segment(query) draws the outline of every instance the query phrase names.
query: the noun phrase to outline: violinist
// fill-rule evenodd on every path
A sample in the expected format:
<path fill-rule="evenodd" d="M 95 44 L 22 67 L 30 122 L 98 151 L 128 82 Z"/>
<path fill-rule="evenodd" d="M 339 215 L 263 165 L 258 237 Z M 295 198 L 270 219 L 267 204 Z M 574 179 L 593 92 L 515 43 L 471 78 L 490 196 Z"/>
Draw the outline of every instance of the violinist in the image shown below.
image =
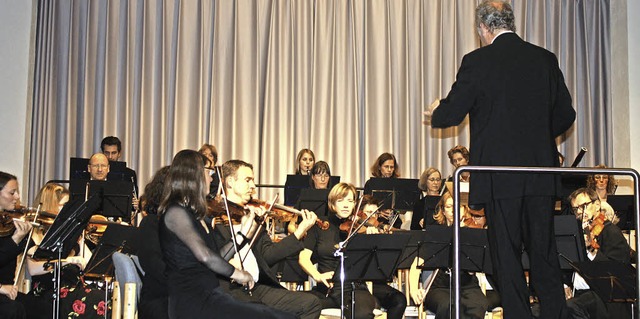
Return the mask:
<path fill-rule="evenodd" d="M 90 257 L 79 255 L 80 249 L 80 241 L 69 255 L 62 260 L 60 299 L 60 315 L 72 314 L 78 318 L 103 318 L 109 305 L 105 303 L 103 291 L 87 287 L 80 279 L 81 273 Z M 53 270 L 45 261 L 35 260 L 30 257 L 36 250 L 38 246 L 34 246 L 29 249 L 26 261 L 28 271 L 32 278 L 32 288 L 29 295 L 42 300 L 49 304 L 53 301 L 52 297 L 55 293 L 53 282 Z M 35 199 L 37 203 L 42 203 L 42 211 L 39 223 L 44 225 L 47 219 L 54 218 L 69 199 L 69 191 L 61 185 L 53 183 L 49 183 L 40 189 Z M 44 233 L 34 231 L 33 242 L 37 245 L 43 240 Z"/>
<path fill-rule="evenodd" d="M 3 220 L 7 222 L 2 224 L 2 229 L 4 232 L 0 238 L 0 318 L 51 318 L 51 309 L 50 304 L 19 292 L 17 286 L 15 286 L 15 274 L 17 266 L 17 256 L 22 253 L 26 241 L 24 240 L 29 234 L 32 228 L 31 224 L 23 221 L 15 220 L 9 212 L 15 209 L 20 199 L 19 188 L 17 177 L 4 172 L 0 172 L 0 212 Z"/>
<path fill-rule="evenodd" d="M 304 249 L 299 256 L 299 263 L 305 272 L 311 276 L 318 283 L 313 292 L 320 297 L 324 308 L 339 308 L 341 304 L 340 282 L 331 282 L 335 271 L 338 267 L 340 258 L 333 256 L 338 244 L 347 238 L 347 231 L 341 231 L 340 226 L 354 214 L 356 203 L 356 189 L 352 184 L 344 183 L 338 183 L 331 190 L 328 196 L 329 218 L 329 228 L 325 231 L 316 226 L 310 229 L 304 241 Z M 376 299 L 368 290 L 365 284 L 355 282 L 355 318 L 373 318 L 373 311 L 376 307 Z M 345 283 L 344 289 L 346 318 L 351 318 L 351 297 L 352 287 L 351 283 Z M 316 269 L 313 260 L 319 265 Z"/>
<path fill-rule="evenodd" d="M 587 256 L 592 262 L 605 261 L 615 261 L 627 264 L 631 263 L 631 250 L 621 231 L 602 210 L 602 204 L 597 192 L 590 188 L 580 188 L 573 192 L 569 197 L 575 217 L 582 221 L 585 234 L 585 241 L 588 252 Z M 624 303 L 606 303 L 595 293 L 591 289 L 581 276 L 576 273 L 573 285 L 573 298 L 568 299 L 567 304 L 575 318 L 631 318 L 630 304 Z M 571 297 L 571 291 L 568 291 L 567 297 Z"/>
<path fill-rule="evenodd" d="M 423 259 L 417 257 L 412 264 L 410 272 L 410 286 L 411 296 L 416 305 L 421 305 L 426 309 L 434 313 L 436 319 L 450 318 L 451 311 L 450 304 L 451 293 L 449 273 L 447 269 L 439 269 L 433 272 L 430 276 L 436 276 L 425 297 L 423 289 L 418 288 L 419 276 L 420 271 L 417 269 L 417 265 L 423 264 Z M 474 318 L 481 319 L 485 317 L 485 313 L 489 306 L 489 301 L 480 288 L 477 277 L 473 274 L 466 272 L 462 272 L 460 276 L 461 286 L 460 315 L 465 318 Z M 453 211 L 454 205 L 453 198 L 449 192 L 445 192 L 436 207 L 437 214 L 433 217 L 439 225 L 453 226 Z M 461 206 L 461 219 L 467 214 L 467 206 Z"/>
<path fill-rule="evenodd" d="M 236 285 L 232 285 L 229 281 L 222 280 L 221 284 L 235 299 L 258 302 L 300 318 L 309 319 L 318 317 L 322 308 L 318 299 L 312 294 L 305 292 L 288 291 L 281 286 L 271 267 L 288 257 L 296 256 L 303 248 L 302 240 L 308 229 L 316 223 L 315 213 L 302 209 L 302 220 L 294 233 L 277 242 L 273 242 L 263 226 L 252 238 L 245 233 L 234 236 L 236 241 L 242 243 L 239 249 L 243 254 L 241 266 L 252 274 L 255 284 L 250 294 Z M 223 193 L 227 197 L 212 207 L 211 212 L 214 216 L 225 216 L 227 207 L 232 219 L 238 219 L 244 216 L 252 214 L 259 216 L 265 216 L 265 207 L 261 206 L 255 207 L 253 198 L 256 187 L 254 180 L 253 165 L 240 160 L 229 160 L 222 165 L 222 173 Z M 231 242 L 230 227 L 218 225 L 213 235 L 218 247 Z M 243 248 L 248 241 L 248 248 L 245 254 Z"/>

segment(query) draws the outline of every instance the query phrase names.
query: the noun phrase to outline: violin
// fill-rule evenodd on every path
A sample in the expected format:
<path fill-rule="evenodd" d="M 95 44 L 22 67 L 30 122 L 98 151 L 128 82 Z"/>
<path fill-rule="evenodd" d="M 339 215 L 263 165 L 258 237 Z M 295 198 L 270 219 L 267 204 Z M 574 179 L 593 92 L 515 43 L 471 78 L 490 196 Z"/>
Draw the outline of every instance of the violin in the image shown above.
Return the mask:
<path fill-rule="evenodd" d="M 600 234 L 604 228 L 605 219 L 605 215 L 603 214 L 599 214 L 598 216 L 589 221 L 589 225 L 588 229 L 591 237 L 591 247 L 595 249 L 599 249 L 600 247 L 599 242 L 598 244 L 597 238 Z"/>
<path fill-rule="evenodd" d="M 349 232 L 353 229 L 358 229 L 358 234 L 366 233 L 367 227 L 374 227 L 379 229 L 382 224 L 378 221 L 376 216 L 374 215 L 367 219 L 366 213 L 360 211 L 356 217 L 352 215 L 339 226 L 340 231 Z M 359 226 L 362 225 L 362 227 Z"/>
<path fill-rule="evenodd" d="M 31 222 L 32 226 L 40 227 L 42 225 L 40 223 L 48 225 L 52 225 L 55 215 L 41 211 L 37 221 L 34 220 L 35 216 L 34 214 L 37 210 L 36 208 L 20 206 L 16 206 L 15 210 L 0 212 L 0 237 L 12 236 L 15 230 L 14 219 L 22 219 L 26 221 L 33 220 L 35 221 Z M 53 218 L 50 216 L 53 215 Z"/>
<path fill-rule="evenodd" d="M 302 212 L 294 208 L 283 205 L 276 203 L 272 205 L 264 201 L 253 199 L 246 205 L 252 206 L 261 207 L 268 210 L 268 216 L 276 220 L 284 222 L 288 222 L 292 220 L 297 219 L 297 217 L 302 216 Z M 329 222 L 317 219 L 315 224 L 321 229 L 326 231 L 329 227 Z M 272 208 L 269 210 L 267 209 Z"/>

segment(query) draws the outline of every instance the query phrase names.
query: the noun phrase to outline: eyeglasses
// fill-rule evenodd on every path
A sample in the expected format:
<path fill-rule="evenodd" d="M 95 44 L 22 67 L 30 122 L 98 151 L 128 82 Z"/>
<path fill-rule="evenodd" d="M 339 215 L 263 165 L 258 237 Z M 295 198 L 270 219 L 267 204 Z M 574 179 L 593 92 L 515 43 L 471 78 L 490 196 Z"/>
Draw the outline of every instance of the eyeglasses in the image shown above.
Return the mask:
<path fill-rule="evenodd" d="M 573 206 L 572 209 L 573 213 L 576 214 L 579 212 L 584 212 L 587 206 L 595 202 L 597 200 L 593 200 L 589 201 L 577 206 Z"/>
<path fill-rule="evenodd" d="M 109 166 L 105 164 L 93 164 L 89 166 L 92 168 L 95 169 L 105 169 Z"/>
<path fill-rule="evenodd" d="M 314 174 L 315 177 L 321 180 L 329 179 L 331 177 L 328 174 L 324 173 L 320 174 Z"/>
<path fill-rule="evenodd" d="M 606 175 L 594 175 L 594 179 L 597 180 L 608 180 L 608 176 Z"/>
<path fill-rule="evenodd" d="M 439 178 L 429 178 L 428 181 L 433 182 L 439 182 L 443 179 Z"/>
<path fill-rule="evenodd" d="M 485 215 L 480 215 L 470 214 L 472 218 L 476 219 L 480 219 L 485 217 Z"/>

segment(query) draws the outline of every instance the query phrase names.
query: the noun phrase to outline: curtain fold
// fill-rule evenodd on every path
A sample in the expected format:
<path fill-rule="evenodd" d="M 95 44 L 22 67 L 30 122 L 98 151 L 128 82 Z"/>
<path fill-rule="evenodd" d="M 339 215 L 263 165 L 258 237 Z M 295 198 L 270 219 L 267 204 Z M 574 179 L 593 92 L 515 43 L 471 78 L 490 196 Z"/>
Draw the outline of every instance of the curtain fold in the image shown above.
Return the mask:
<path fill-rule="evenodd" d="M 113 134 L 123 141 L 123 159 L 138 172 L 141 186 L 178 151 L 185 148 L 197 149 L 204 143 L 216 144 L 222 161 L 238 158 L 253 163 L 258 184 L 283 184 L 287 174 L 293 173 L 295 155 L 301 148 L 312 148 L 317 159 L 329 162 L 333 174 L 360 187 L 369 177 L 369 166 L 382 151 L 396 154 L 403 178 L 417 178 L 429 165 L 440 169 L 445 177 L 452 171 L 445 151 L 458 144 L 469 146 L 468 120 L 457 127 L 441 130 L 422 125 L 422 111 L 436 98 L 444 97 L 453 83 L 463 55 L 479 47 L 474 20 L 476 1 L 460 0 L 339 0 L 317 1 L 274 0 L 193 1 L 130 0 L 98 1 L 40 0 L 38 6 L 32 130 L 31 134 L 29 198 L 48 180 L 68 178 L 70 157 L 88 157 L 99 150 L 100 139 Z M 590 150 L 582 165 L 612 164 L 611 129 L 609 1 L 533 0 L 512 0 L 520 37 L 557 54 L 579 118 L 568 134 L 558 139 L 559 149 L 571 162 L 582 145 Z M 271 196 L 278 189 L 263 189 L 261 196 Z"/>

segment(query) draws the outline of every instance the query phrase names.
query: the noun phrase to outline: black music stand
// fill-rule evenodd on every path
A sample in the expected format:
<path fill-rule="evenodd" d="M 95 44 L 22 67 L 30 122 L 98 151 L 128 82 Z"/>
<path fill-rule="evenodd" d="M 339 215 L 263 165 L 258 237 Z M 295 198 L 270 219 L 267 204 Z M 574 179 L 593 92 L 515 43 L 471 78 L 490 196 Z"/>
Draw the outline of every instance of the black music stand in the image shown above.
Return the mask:
<path fill-rule="evenodd" d="M 132 208 L 133 182 L 129 181 L 101 181 L 71 180 L 69 189 L 71 194 L 71 200 L 80 199 L 84 199 L 86 195 L 87 183 L 89 190 L 89 196 L 100 193 L 102 197 L 102 205 L 99 210 L 102 215 L 109 217 L 120 217 L 124 220 L 130 220 Z"/>
<path fill-rule="evenodd" d="M 440 225 L 433 225 L 425 228 L 422 242 L 419 242 L 418 257 L 420 257 L 425 261 L 418 267 L 425 269 L 451 268 L 452 264 L 452 248 L 451 250 L 453 230 L 451 227 Z M 480 272 L 487 274 L 492 274 L 492 266 L 486 229 L 468 228 L 460 228 L 460 269 L 465 271 Z"/>
<path fill-rule="evenodd" d="M 418 251 L 420 244 L 423 239 L 424 235 L 424 231 L 420 230 L 412 230 L 408 232 L 409 236 L 409 240 L 404 248 L 402 253 L 398 261 L 397 269 L 409 269 L 413 261 L 418 255 Z"/>
<path fill-rule="evenodd" d="M 310 188 L 306 189 L 302 189 L 299 197 L 295 207 L 297 210 L 306 209 L 312 211 L 322 220 L 327 220 L 329 214 L 328 205 L 328 195 L 331 189 L 313 189 Z"/>
<path fill-rule="evenodd" d="M 415 202 L 419 200 L 421 192 L 418 188 L 418 179 L 385 178 L 370 178 L 365 184 L 364 193 L 373 195 L 375 197 L 383 200 L 382 210 L 388 208 L 400 210 L 412 210 Z"/>
<path fill-rule="evenodd" d="M 98 277 L 113 275 L 113 262 L 111 257 L 115 251 L 133 254 L 137 253 L 137 243 L 136 238 L 138 233 L 137 228 L 126 225 L 122 225 L 117 223 L 113 223 L 108 225 L 94 250 L 90 259 L 85 268 L 85 274 L 89 276 Z"/>
<path fill-rule="evenodd" d="M 294 206 L 298 200 L 300 193 L 302 189 L 310 188 L 310 175 L 287 175 L 285 184 L 284 199 L 284 205 L 289 206 Z"/>
<path fill-rule="evenodd" d="M 584 239 L 583 231 L 581 227 L 581 223 L 572 215 L 560 215 L 558 216 L 554 216 L 554 231 L 558 254 L 565 257 L 563 258 L 559 257 L 560 267 L 563 270 L 574 270 L 574 267 L 568 263 L 566 259 L 576 262 L 583 262 L 588 261 L 586 253 L 586 247 Z M 528 253 L 525 250 L 522 257 L 523 269 L 527 270 L 530 269 Z"/>
<path fill-rule="evenodd" d="M 583 277 L 591 289 L 605 302 L 636 302 L 637 291 L 636 282 L 635 268 L 629 264 L 613 261 L 601 261 L 599 262 L 588 261 L 582 262 L 572 263 L 573 269 Z"/>
<path fill-rule="evenodd" d="M 607 195 L 607 202 L 614 210 L 619 219 L 617 226 L 622 230 L 631 230 L 635 229 L 635 218 L 634 195 Z"/>

